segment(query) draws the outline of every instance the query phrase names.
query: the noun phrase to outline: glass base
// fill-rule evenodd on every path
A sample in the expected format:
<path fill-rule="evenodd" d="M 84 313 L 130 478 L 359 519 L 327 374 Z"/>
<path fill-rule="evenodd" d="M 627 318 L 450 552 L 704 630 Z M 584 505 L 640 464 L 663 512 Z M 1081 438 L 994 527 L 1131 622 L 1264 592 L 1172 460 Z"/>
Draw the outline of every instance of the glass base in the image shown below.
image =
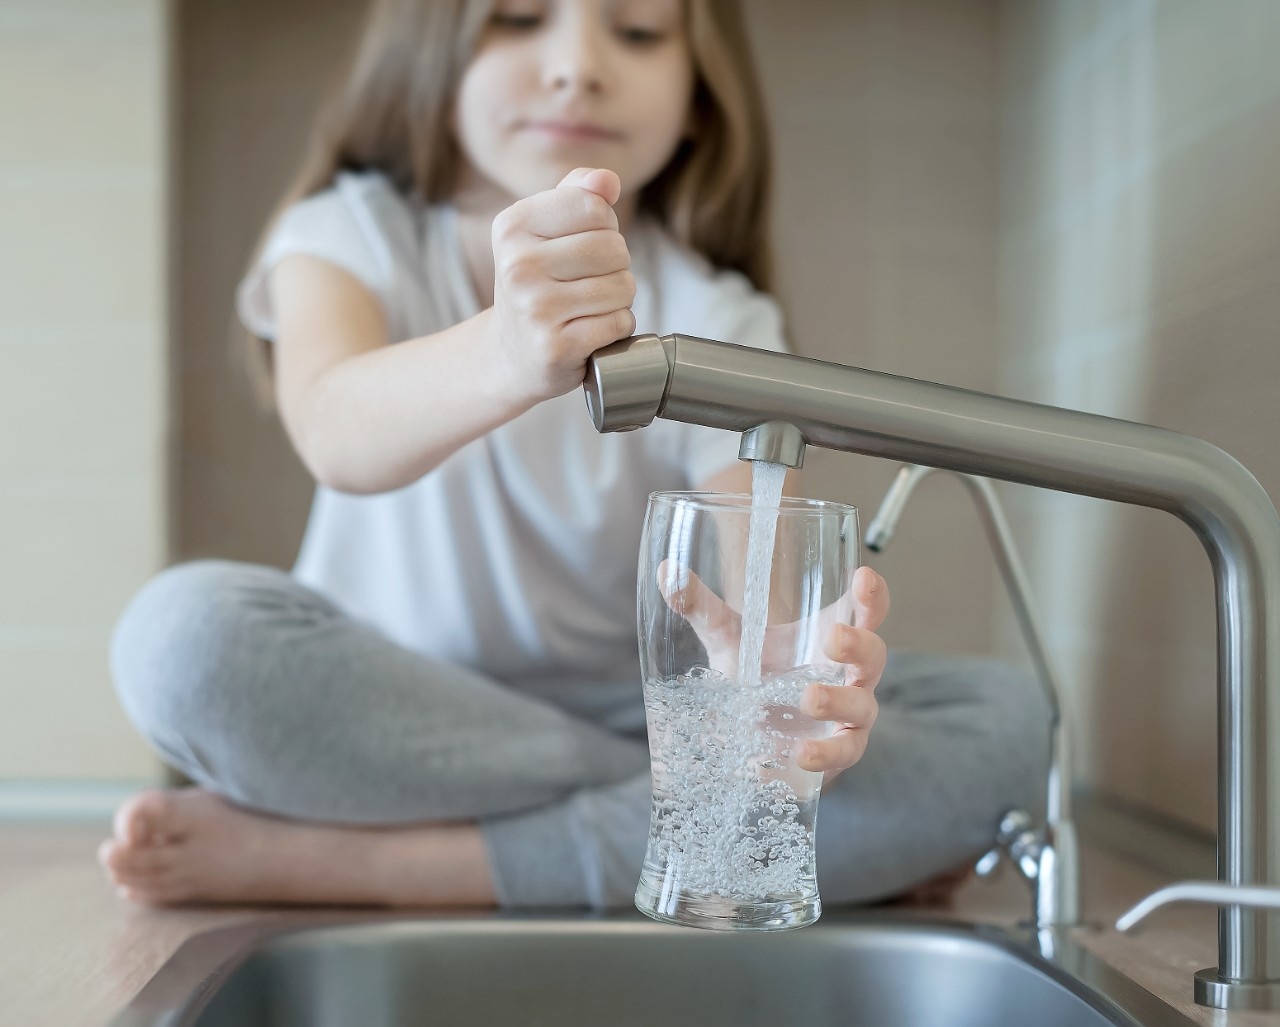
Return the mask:
<path fill-rule="evenodd" d="M 655 920 L 681 926 L 728 931 L 772 931 L 793 929 L 809 925 L 820 918 L 822 902 L 816 893 L 760 902 L 747 902 L 729 899 L 722 896 L 681 892 L 667 875 L 646 865 L 642 871 L 635 895 L 636 909 Z"/>

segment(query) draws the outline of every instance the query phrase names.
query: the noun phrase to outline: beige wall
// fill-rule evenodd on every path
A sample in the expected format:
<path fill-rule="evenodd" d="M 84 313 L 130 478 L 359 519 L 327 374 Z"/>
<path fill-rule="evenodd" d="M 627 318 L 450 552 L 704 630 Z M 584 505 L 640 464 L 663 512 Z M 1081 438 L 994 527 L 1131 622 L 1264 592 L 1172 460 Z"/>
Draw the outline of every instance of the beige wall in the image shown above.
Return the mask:
<path fill-rule="evenodd" d="M 944 4 L 922 0 L 810 0 L 800 6 L 755 0 L 748 7 L 774 126 L 779 179 L 776 225 L 780 286 L 794 346 L 805 355 L 989 392 L 996 386 L 996 245 L 998 82 L 996 6 L 983 0 Z M 939 476 L 923 484 L 904 516 L 894 544 L 883 557 L 867 557 L 890 581 L 895 611 L 884 632 L 891 645 L 948 652 L 990 651 L 994 577 L 979 522 L 960 483 Z M 857 503 L 865 531 L 897 466 L 881 460 L 809 450 L 806 493 Z"/>
<path fill-rule="evenodd" d="M 0 487 L 0 764 L 0 778 L 130 778 L 153 774 L 156 766 L 119 711 L 107 678 L 106 644 L 110 626 L 131 593 L 164 562 L 165 509 L 164 428 L 165 388 L 166 6 L 163 0 L 7 0 L 0 8 L 0 287 Z"/>
<path fill-rule="evenodd" d="M 1002 99 L 1000 267 L 1003 388 L 1012 395 L 1147 422 L 1206 438 L 1242 460 L 1275 498 L 1280 493 L 1280 74 L 1272 43 L 1280 36 L 1280 6 L 1268 0 L 1206 5 L 1189 0 L 1096 0 L 1077 2 L 1010 0 L 1001 8 Z M 1212 583 L 1207 560 L 1188 530 L 1167 515 L 1071 497 L 1023 494 L 1019 527 L 1030 540 L 1033 575 L 1049 622 L 1051 646 L 1076 694 L 1084 777 L 1089 784 L 1205 828 L 1215 823 L 1215 632 Z"/>
<path fill-rule="evenodd" d="M 241 337 L 232 312 L 234 288 L 272 211 L 295 171 L 318 103 L 356 31 L 364 4 L 346 0 L 185 0 L 175 9 L 176 149 L 174 364 L 179 446 L 175 463 L 177 508 L 173 536 L 175 561 L 210 555 L 289 567 L 300 540 L 311 495 L 311 480 L 290 447 L 275 417 L 259 407 L 237 355 Z"/>

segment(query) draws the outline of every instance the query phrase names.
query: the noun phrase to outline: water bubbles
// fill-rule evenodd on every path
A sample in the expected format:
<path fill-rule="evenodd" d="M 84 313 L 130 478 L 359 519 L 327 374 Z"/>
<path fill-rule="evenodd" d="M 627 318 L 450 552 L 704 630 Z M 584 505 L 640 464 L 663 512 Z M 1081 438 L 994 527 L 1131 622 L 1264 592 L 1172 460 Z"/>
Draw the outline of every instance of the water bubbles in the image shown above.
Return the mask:
<path fill-rule="evenodd" d="M 703 667 L 676 680 L 646 682 L 645 697 L 653 761 L 654 802 L 647 860 L 664 868 L 677 864 L 681 890 L 745 903 L 800 892 L 812 885 L 814 872 L 813 829 L 822 774 L 797 769 L 792 754 L 799 740 L 828 735 L 833 725 L 798 714 L 797 704 L 805 686 L 812 680 L 830 681 L 830 672 L 815 667 L 764 679 L 751 690 Z"/>

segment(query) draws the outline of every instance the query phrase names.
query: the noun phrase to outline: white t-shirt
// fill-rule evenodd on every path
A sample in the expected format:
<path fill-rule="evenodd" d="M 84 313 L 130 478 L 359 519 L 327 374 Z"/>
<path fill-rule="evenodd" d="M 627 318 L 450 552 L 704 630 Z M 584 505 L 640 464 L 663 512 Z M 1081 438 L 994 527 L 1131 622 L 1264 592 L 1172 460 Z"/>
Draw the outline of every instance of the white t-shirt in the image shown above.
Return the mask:
<path fill-rule="evenodd" d="M 639 431 L 600 435 L 592 424 L 580 389 L 534 408 L 461 449 L 417 482 L 388 493 L 356 496 L 318 485 L 294 575 L 411 650 L 477 670 L 606 723 L 623 691 L 633 704 L 639 679 L 635 605 L 637 553 L 649 493 L 694 487 L 737 461 L 738 435 L 659 419 Z M 350 272 L 382 302 L 392 341 L 434 334 L 480 312 L 468 275 L 452 206 L 416 203 L 396 191 L 382 174 L 340 173 L 333 187 L 290 206 L 273 229 L 259 262 L 238 288 L 239 317 L 254 334 L 273 339 L 275 327 L 265 277 L 282 258 L 298 253 L 324 259 Z M 639 333 L 681 333 L 776 350 L 785 350 L 778 307 L 737 272 L 716 270 L 651 221 L 641 220 L 627 238 L 638 289 L 633 308 Z"/>

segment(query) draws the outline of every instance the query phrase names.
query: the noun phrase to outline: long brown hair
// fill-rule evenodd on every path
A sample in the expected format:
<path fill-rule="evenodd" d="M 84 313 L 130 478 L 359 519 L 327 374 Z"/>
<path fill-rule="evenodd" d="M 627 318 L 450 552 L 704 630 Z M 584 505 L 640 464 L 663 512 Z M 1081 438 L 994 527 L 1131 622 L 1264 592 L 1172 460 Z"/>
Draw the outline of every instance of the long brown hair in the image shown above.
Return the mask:
<path fill-rule="evenodd" d="M 434 204 L 452 196 L 462 157 L 449 125 L 458 85 L 490 17 L 493 0 L 374 0 L 348 72 L 316 121 L 305 160 L 277 209 L 276 216 L 292 203 L 327 187 L 341 170 L 379 170 L 400 190 Z M 641 191 L 638 207 L 664 224 L 678 240 L 705 256 L 714 266 L 742 271 L 760 291 L 772 286 L 772 254 L 769 229 L 772 169 L 764 106 L 738 0 L 686 0 L 686 22 L 695 75 L 692 128 L 662 172 Z M 253 345 L 254 379 L 269 400 L 269 347 Z"/>

